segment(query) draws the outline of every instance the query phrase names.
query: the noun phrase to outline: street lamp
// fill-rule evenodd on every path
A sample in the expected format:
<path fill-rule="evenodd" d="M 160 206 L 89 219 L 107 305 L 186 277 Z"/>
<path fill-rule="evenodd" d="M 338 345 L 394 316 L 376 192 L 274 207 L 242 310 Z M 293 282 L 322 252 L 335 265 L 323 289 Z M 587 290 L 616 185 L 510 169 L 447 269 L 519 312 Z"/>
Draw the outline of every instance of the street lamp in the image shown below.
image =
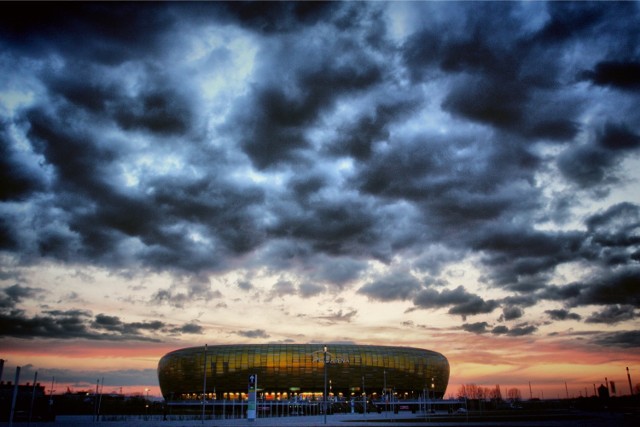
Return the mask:
<path fill-rule="evenodd" d="M 327 422 L 327 346 L 325 345 L 323 346 L 324 360 L 324 424 L 328 423 Z"/>
<path fill-rule="evenodd" d="M 146 396 L 146 400 L 145 405 L 146 413 L 148 416 L 149 408 L 149 393 L 150 389 L 149 388 L 145 388 Z"/>
<path fill-rule="evenodd" d="M 205 344 L 204 348 L 204 352 L 203 359 L 204 357 L 203 366 L 203 381 L 202 404 L 202 410 L 201 421 L 204 425 L 205 410 L 206 402 L 206 394 L 207 372 L 207 344 Z"/>
<path fill-rule="evenodd" d="M 432 399 L 436 400 L 435 399 L 435 393 L 434 386 L 435 388 L 434 379 L 432 376 L 431 381 L 432 381 L 431 386 L 431 391 Z M 433 402 L 431 402 L 431 409 L 433 412 Z"/>
<path fill-rule="evenodd" d="M 383 392 L 384 404 L 385 418 L 387 418 L 388 405 L 387 398 L 387 394 L 386 375 L 386 370 L 383 370 L 384 380 L 384 386 L 383 384 L 384 389 Z"/>

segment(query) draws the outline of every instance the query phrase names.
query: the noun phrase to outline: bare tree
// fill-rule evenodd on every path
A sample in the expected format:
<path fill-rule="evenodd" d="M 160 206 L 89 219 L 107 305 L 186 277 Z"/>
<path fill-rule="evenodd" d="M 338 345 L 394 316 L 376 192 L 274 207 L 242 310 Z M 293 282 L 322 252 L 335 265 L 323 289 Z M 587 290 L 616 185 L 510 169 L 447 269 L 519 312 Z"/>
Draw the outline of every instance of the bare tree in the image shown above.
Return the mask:
<path fill-rule="evenodd" d="M 511 388 L 507 390 L 507 397 L 510 401 L 515 402 L 520 401 L 522 398 L 520 390 L 517 388 Z"/>
<path fill-rule="evenodd" d="M 494 388 L 489 390 L 489 392 L 488 396 L 491 400 L 500 401 L 502 400 L 502 397 L 500 387 L 499 385 L 496 385 Z"/>
<path fill-rule="evenodd" d="M 458 397 L 463 397 L 470 400 L 480 399 L 483 398 L 483 391 L 482 387 L 478 387 L 477 385 L 472 383 L 473 384 L 467 384 L 461 385 L 458 391 Z"/>

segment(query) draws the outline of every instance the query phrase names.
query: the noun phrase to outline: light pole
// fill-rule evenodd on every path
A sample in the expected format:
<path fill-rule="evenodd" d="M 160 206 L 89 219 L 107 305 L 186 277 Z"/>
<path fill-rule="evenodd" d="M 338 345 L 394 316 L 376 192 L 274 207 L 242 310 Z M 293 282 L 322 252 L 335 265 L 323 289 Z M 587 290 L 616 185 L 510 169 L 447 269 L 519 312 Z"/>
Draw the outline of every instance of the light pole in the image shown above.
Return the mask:
<path fill-rule="evenodd" d="M 324 424 L 328 423 L 327 422 L 327 346 L 325 345 L 323 346 L 324 360 Z"/>
<path fill-rule="evenodd" d="M 388 412 L 387 403 L 387 395 L 386 376 L 386 370 L 383 370 L 384 380 L 384 386 L 383 384 L 384 389 L 383 394 L 384 402 L 385 418 L 387 418 L 387 410 Z"/>
<path fill-rule="evenodd" d="M 146 395 L 145 410 L 147 416 L 148 416 L 149 410 L 149 393 L 150 389 L 149 388 L 145 388 Z"/>
<path fill-rule="evenodd" d="M 367 406 L 367 402 L 365 386 L 365 378 L 366 377 L 362 376 L 362 382 L 363 388 L 362 386 L 363 394 L 363 417 L 366 418 Z"/>
<path fill-rule="evenodd" d="M 201 421 L 203 425 L 204 423 L 205 412 L 206 396 L 206 387 L 207 377 L 206 373 L 207 363 L 207 344 L 205 344 L 204 349 L 203 373 L 203 383 L 202 404 L 202 412 Z"/>
<path fill-rule="evenodd" d="M 431 394 L 433 397 L 434 400 L 435 398 L 435 393 L 434 386 L 435 388 L 434 379 L 432 376 L 431 381 L 432 381 L 431 386 Z M 433 402 L 431 402 L 431 409 L 433 412 Z"/>

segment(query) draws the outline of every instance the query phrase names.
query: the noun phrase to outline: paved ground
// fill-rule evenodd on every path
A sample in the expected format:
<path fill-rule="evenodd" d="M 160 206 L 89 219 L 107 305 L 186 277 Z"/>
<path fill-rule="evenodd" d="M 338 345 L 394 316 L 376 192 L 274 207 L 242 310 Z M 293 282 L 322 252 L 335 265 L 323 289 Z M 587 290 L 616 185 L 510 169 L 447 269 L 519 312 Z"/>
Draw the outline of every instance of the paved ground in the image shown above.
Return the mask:
<path fill-rule="evenodd" d="M 568 413 L 538 414 L 517 414 L 505 416 L 485 416 L 480 417 L 470 416 L 443 416 L 426 419 L 414 414 L 366 414 L 339 414 L 327 416 L 326 424 L 323 415 L 316 416 L 260 418 L 254 421 L 243 419 L 214 419 L 197 420 L 175 419 L 165 421 L 160 417 L 129 417 L 125 420 L 121 417 L 114 417 L 110 420 L 95 422 L 91 416 L 58 416 L 54 423 L 30 423 L 29 427 L 153 427 L 195 427 L 199 426 L 214 427 L 238 427 L 242 426 L 255 427 L 299 426 L 304 427 L 382 427 L 397 426 L 404 427 L 423 426 L 446 427 L 487 427 L 491 426 L 512 427 L 636 427 L 640 425 L 637 414 L 566 412 Z M 25 422 L 13 422 L 14 427 L 28 426 Z M 0 423 L 0 426 L 8 426 L 8 423 Z"/>

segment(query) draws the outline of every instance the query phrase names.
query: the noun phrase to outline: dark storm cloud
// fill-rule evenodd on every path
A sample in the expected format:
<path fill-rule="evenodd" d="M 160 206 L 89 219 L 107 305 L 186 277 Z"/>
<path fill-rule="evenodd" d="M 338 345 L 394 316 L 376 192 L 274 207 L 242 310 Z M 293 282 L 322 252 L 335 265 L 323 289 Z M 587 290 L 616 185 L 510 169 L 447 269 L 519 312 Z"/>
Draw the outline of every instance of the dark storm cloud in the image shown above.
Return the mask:
<path fill-rule="evenodd" d="M 579 252 L 584 236 L 574 232 L 568 233 L 535 231 L 525 226 L 503 226 L 496 223 L 481 232 L 475 234 L 476 241 L 472 242 L 475 249 L 483 251 L 485 255 L 484 263 L 492 268 L 491 279 L 508 287 L 517 288 L 521 286 L 520 281 L 522 277 L 533 278 L 537 275 L 550 271 L 561 262 L 580 258 Z M 543 284 L 532 282 L 530 288 L 540 288 Z"/>
<path fill-rule="evenodd" d="M 126 239 L 133 237 L 140 239 L 146 247 L 137 254 L 142 261 L 150 265 L 167 265 L 168 260 L 177 267 L 190 270 L 215 265 L 214 251 L 244 252 L 259 242 L 260 232 L 250 233 L 255 226 L 250 206 L 262 199 L 261 191 L 232 186 L 221 177 L 212 176 L 206 180 L 168 180 L 158 177 L 148 180 L 147 194 L 129 193 L 115 186 L 112 176 L 126 159 L 127 151 L 119 142 L 107 143 L 91 130 L 80 131 L 71 123 L 66 127 L 59 127 L 60 116 L 55 120 L 49 113 L 34 110 L 30 114 L 31 127 L 30 134 L 38 149 L 55 169 L 56 175 L 55 183 L 59 196 L 58 206 L 68 212 L 66 220 L 73 236 L 58 233 L 52 242 L 49 233 L 43 233 L 38 244 L 43 255 L 64 257 L 70 246 L 80 245 L 91 258 L 103 260 L 106 264 L 123 263 L 119 249 Z M 201 227 L 216 232 L 219 243 L 212 253 L 193 244 L 184 230 Z M 77 234 L 81 239 L 80 243 L 75 241 Z M 94 207 L 90 209 L 83 209 L 83 205 Z"/>
<path fill-rule="evenodd" d="M 600 245 L 612 247 L 615 246 L 631 246 L 640 242 L 640 238 L 635 233 L 640 226 L 640 206 L 632 203 L 625 202 L 614 205 L 602 212 L 595 213 L 586 219 L 585 223 L 595 242 Z"/>
<path fill-rule="evenodd" d="M 576 313 L 572 313 L 567 310 L 563 309 L 558 309 L 554 310 L 546 310 L 545 313 L 547 313 L 552 320 L 560 320 L 558 321 L 567 320 L 581 320 L 582 317 Z"/>
<path fill-rule="evenodd" d="M 629 305 L 640 309 L 640 295 L 638 292 L 638 283 L 640 283 L 640 268 L 636 267 L 615 271 L 610 274 L 604 274 L 589 281 L 583 284 L 582 292 L 575 299 L 575 304 L 587 305 L 591 304 L 600 305 Z"/>
<path fill-rule="evenodd" d="M 56 53 L 78 57 L 105 64 L 117 64 L 130 59 L 133 54 L 149 53 L 160 47 L 160 37 L 171 23 L 167 18 L 165 5 L 123 4 L 115 9 L 106 4 L 78 2 L 62 6 L 43 2 L 33 7 L 17 4 L 13 7 L 4 7 L 0 24 L 0 31 L 6 43 L 30 55 L 37 56 L 50 53 L 53 48 Z M 78 35 L 83 35 L 82 43 L 78 43 Z"/>
<path fill-rule="evenodd" d="M 293 283 L 289 281 L 285 280 L 281 280 L 274 284 L 271 289 L 269 293 L 268 298 L 270 300 L 277 297 L 281 298 L 295 294 L 295 287 Z"/>
<path fill-rule="evenodd" d="M 578 130 L 575 101 L 565 98 L 565 108 L 557 109 L 551 88 L 555 88 L 561 70 L 549 53 L 557 39 L 544 37 L 536 39 L 529 34 L 518 31 L 518 6 L 510 3 L 493 3 L 481 9 L 469 5 L 461 6 L 467 13 L 467 24 L 463 31 L 457 32 L 432 27 L 416 33 L 407 42 L 404 53 L 405 58 L 415 80 L 423 78 L 426 69 L 427 76 L 440 74 L 459 75 L 452 89 L 445 98 L 442 107 L 453 114 L 500 129 L 528 137 L 560 141 L 566 141 L 575 136 Z M 442 37 L 443 30 L 447 33 L 447 37 Z"/>
<path fill-rule="evenodd" d="M 83 314 L 80 315 L 63 313 L 52 315 L 36 315 L 32 317 L 28 317 L 22 310 L 11 310 L 13 311 L 0 313 L 0 336 L 8 337 L 29 338 L 43 337 L 55 339 L 65 339 L 82 338 L 95 340 L 110 339 L 118 340 L 119 337 L 114 334 L 110 337 L 106 334 L 96 333 L 92 332 L 89 327 L 87 316 Z"/>
<path fill-rule="evenodd" d="M 338 130 L 338 134 L 335 141 L 330 146 L 330 151 L 333 155 L 342 156 L 348 156 L 358 160 L 368 160 L 372 155 L 376 143 L 388 140 L 391 136 L 389 127 L 394 121 L 402 120 L 402 116 L 411 114 L 412 110 L 418 108 L 419 103 L 417 99 L 413 100 L 401 99 L 403 100 L 393 100 L 386 100 L 375 106 L 374 112 L 358 117 L 353 123 L 344 123 Z"/>
<path fill-rule="evenodd" d="M 120 269 L 143 268 L 189 278 L 251 266 L 299 276 L 276 283 L 270 297 L 296 294 L 305 298 L 358 285 L 358 293 L 376 301 L 412 301 L 413 309 L 445 309 L 453 316 L 488 315 L 502 307 L 501 321 L 525 318 L 524 308 L 543 300 L 563 302 L 566 309 L 546 312 L 552 320 L 581 320 L 568 308 L 601 305 L 591 321 L 617 320 L 615 311 L 637 309 L 640 209 L 631 199 L 596 212 L 588 205 L 631 180 L 624 166 L 639 156 L 638 72 L 640 15 L 637 2 L 598 3 L 570 2 L 406 3 L 412 15 L 399 27 L 390 2 L 225 2 L 217 3 L 85 3 L 0 6 L 0 71 L 11 77 L 0 89 L 2 105 L 0 136 L 0 249 L 27 266 L 43 260 Z M 95 317 L 49 312 L 31 318 L 17 309 L 22 287 L 3 292 L 6 322 L 15 317 L 20 335 L 51 333 L 72 336 L 151 336 L 159 331 L 200 333 L 199 324 L 168 325 L 152 320 L 135 324 L 105 313 Z M 153 292 L 150 302 L 178 307 L 223 297 L 208 281 L 196 279 Z M 449 264 L 476 258 L 482 285 L 508 294 L 499 300 L 477 295 L 442 277 Z M 555 284 L 558 267 L 572 263 L 589 265 L 592 275 Z M 536 332 L 535 325 L 495 326 L 494 334 L 526 335 Z M 374 272 L 375 264 L 405 263 L 417 271 Z M 324 320 L 347 323 L 357 314 L 356 309 L 336 312 Z M 480 321 L 462 327 L 472 333 L 490 332 L 491 326 Z M 235 42 L 244 42 L 256 51 L 236 59 Z M 224 30 L 223 44 L 214 48 L 211 33 Z M 249 279 L 237 283 L 242 290 L 258 290 Z M 225 92 L 213 102 L 208 90 Z M 262 329 L 245 336 L 269 337 Z M 13 91 L 31 101 L 13 101 Z M 586 210 L 582 217 L 574 216 L 576 207 Z"/>
<path fill-rule="evenodd" d="M 602 311 L 592 313 L 589 317 L 585 319 L 585 322 L 590 323 L 597 323 L 614 324 L 629 320 L 633 320 L 636 316 L 634 307 L 630 305 L 613 305 L 605 307 Z"/>
<path fill-rule="evenodd" d="M 584 187 L 588 187 L 618 181 L 616 166 L 620 163 L 627 151 L 636 150 L 640 147 L 640 136 L 637 131 L 632 130 L 628 125 L 607 122 L 602 129 L 594 136 L 595 142 L 581 145 L 568 149 L 558 158 L 558 165 L 562 173 L 569 179 Z"/>
<path fill-rule="evenodd" d="M 634 61 L 603 61 L 598 63 L 593 71 L 587 71 L 582 74 L 583 77 L 589 79 L 595 84 L 605 86 L 609 86 L 625 90 L 640 90 L 640 62 Z"/>
<path fill-rule="evenodd" d="M 242 149 L 251 159 L 254 165 L 260 169 L 304 161 L 303 153 L 311 147 L 306 132 L 319 118 L 339 100 L 366 90 L 382 81 L 382 66 L 359 52 L 345 50 L 352 42 L 339 39 L 328 39 L 327 49 L 317 53 L 321 55 L 312 62 L 314 68 L 309 69 L 309 64 L 302 64 L 282 71 L 287 77 L 287 84 L 283 85 L 282 79 L 266 82 L 264 86 L 256 88 L 247 100 L 247 105 L 241 106 L 235 121 L 243 123 L 243 133 L 239 136 Z M 304 44 L 297 46 L 293 42 L 291 48 L 294 52 L 285 53 L 291 55 L 299 51 L 299 60 L 303 58 Z M 328 49 L 333 49 L 343 57 L 338 62 Z M 273 62 L 272 66 L 277 67 L 283 65 Z"/>
<path fill-rule="evenodd" d="M 202 332 L 202 328 L 198 325 L 192 323 L 181 326 L 170 325 L 160 321 L 124 322 L 118 317 L 100 313 L 94 317 L 90 310 L 78 309 L 61 310 L 57 309 L 42 309 L 39 314 L 30 315 L 20 307 L 26 300 L 36 298 L 44 293 L 45 289 L 33 288 L 17 284 L 1 290 L 4 295 L 0 295 L 0 337 L 67 339 L 81 338 L 92 340 L 102 340 L 117 341 L 126 340 L 159 341 L 162 334 L 168 332 L 176 334 L 197 334 Z"/>
<path fill-rule="evenodd" d="M 352 259 L 348 257 L 344 257 L 342 258 L 333 258 L 322 260 L 318 263 L 317 279 L 325 282 L 325 281 L 342 287 L 351 282 L 357 280 L 366 269 L 366 263 L 360 260 Z"/>
<path fill-rule="evenodd" d="M 636 330 L 629 331 L 620 331 L 611 333 L 603 334 L 592 340 L 597 344 L 608 347 L 613 346 L 613 347 L 630 348 L 640 348 L 640 331 Z"/>
<path fill-rule="evenodd" d="M 500 317 L 501 320 L 506 321 L 514 320 L 520 318 L 524 315 L 524 311 L 522 308 L 514 306 L 503 307 L 503 312 L 501 316 Z"/>
<path fill-rule="evenodd" d="M 32 167 L 21 158 L 20 154 L 13 149 L 10 140 L 8 125 L 10 124 L 0 118 L 0 201 L 17 200 L 27 198 L 35 192 L 40 190 L 44 190 L 44 184 Z M 0 242 L 4 243 L 6 240 L 0 237 Z"/>
<path fill-rule="evenodd" d="M 511 328 L 501 325 L 494 327 L 491 331 L 492 334 L 497 335 L 519 336 L 523 336 L 530 335 L 536 332 L 538 328 L 533 325 L 522 324 Z"/>
<path fill-rule="evenodd" d="M 337 8 L 330 2 L 224 2 L 221 6 L 221 10 L 234 20 L 252 30 L 268 33 L 275 33 L 292 31 L 301 26 L 312 25 L 320 20 L 330 17 L 330 12 Z"/>
<path fill-rule="evenodd" d="M 325 287 L 321 285 L 314 283 L 303 283 L 299 285 L 299 295 L 303 298 L 309 298 L 321 294 L 325 291 Z"/>
<path fill-rule="evenodd" d="M 187 324 L 180 326 L 170 325 L 160 321 L 124 322 L 118 317 L 100 314 L 93 317 L 90 311 L 84 310 L 48 310 L 39 315 L 29 316 L 22 309 L 2 310 L 0 312 L 0 337 L 63 339 L 74 339 L 78 338 L 91 340 L 124 341 L 132 340 L 139 341 L 160 342 L 165 333 L 182 334 L 198 334 L 203 331 L 198 324 Z"/>
<path fill-rule="evenodd" d="M 489 323 L 485 322 L 476 322 L 470 324 L 466 323 L 462 325 L 462 329 L 468 332 L 477 333 L 475 334 L 480 334 L 488 332 Z"/>
<path fill-rule="evenodd" d="M 507 334 L 509 330 L 509 328 L 503 325 L 501 325 L 494 327 L 491 331 L 491 333 L 496 335 Z"/>
<path fill-rule="evenodd" d="M 419 308 L 432 309 L 450 306 L 448 313 L 454 315 L 459 315 L 464 319 L 470 315 L 485 314 L 490 313 L 498 307 L 499 303 L 494 300 L 485 300 L 479 296 L 468 292 L 462 285 L 452 290 L 447 289 L 440 291 L 428 288 L 420 291 L 413 300 L 414 305 Z"/>
<path fill-rule="evenodd" d="M 163 322 L 158 321 L 146 322 L 140 322 L 126 323 L 121 321 L 119 317 L 115 316 L 110 316 L 103 314 L 97 314 L 91 326 L 96 329 L 102 329 L 111 332 L 116 332 L 124 335 L 133 334 L 137 334 L 141 330 L 145 330 L 156 331 L 160 330 L 166 326 Z"/>
<path fill-rule="evenodd" d="M 538 327 L 534 325 L 522 324 L 523 325 L 518 325 L 514 327 L 510 328 L 508 334 L 512 336 L 523 336 L 530 335 L 536 332 L 538 328 Z"/>
<path fill-rule="evenodd" d="M 33 298 L 45 291 L 44 289 L 40 288 L 34 288 L 26 286 L 23 286 L 19 284 L 16 284 L 2 289 L 2 292 L 5 294 L 4 298 L 13 305 L 19 303 L 25 299 L 29 298 Z"/>
<path fill-rule="evenodd" d="M 379 279 L 376 281 L 368 283 L 358 289 L 357 293 L 365 295 L 371 299 L 376 300 L 385 301 L 400 300 L 400 301 L 409 299 L 419 291 L 422 287 L 419 281 L 413 276 L 409 274 L 396 273 Z"/>
<path fill-rule="evenodd" d="M 204 332 L 204 328 L 202 326 L 195 323 L 189 323 L 178 327 L 171 328 L 169 332 L 180 334 L 201 334 Z"/>

